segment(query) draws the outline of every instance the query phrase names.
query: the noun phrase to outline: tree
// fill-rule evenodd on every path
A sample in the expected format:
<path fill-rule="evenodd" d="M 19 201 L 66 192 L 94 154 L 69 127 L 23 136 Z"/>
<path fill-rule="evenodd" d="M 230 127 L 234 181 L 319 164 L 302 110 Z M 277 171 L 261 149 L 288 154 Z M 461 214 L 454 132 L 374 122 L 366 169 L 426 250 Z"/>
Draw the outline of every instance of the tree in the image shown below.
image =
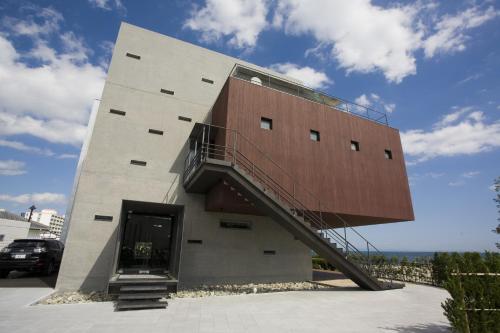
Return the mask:
<path fill-rule="evenodd" d="M 496 201 L 496 206 L 500 215 L 500 181 L 500 177 L 497 177 L 494 182 L 493 188 L 496 193 L 496 198 L 494 198 L 495 203 Z M 499 223 L 495 229 L 491 231 L 497 234 L 500 234 L 500 224 Z M 496 243 L 497 248 L 500 249 L 500 242 L 498 243 Z M 500 216 L 497 219 L 499 222 L 500 220 Z"/>

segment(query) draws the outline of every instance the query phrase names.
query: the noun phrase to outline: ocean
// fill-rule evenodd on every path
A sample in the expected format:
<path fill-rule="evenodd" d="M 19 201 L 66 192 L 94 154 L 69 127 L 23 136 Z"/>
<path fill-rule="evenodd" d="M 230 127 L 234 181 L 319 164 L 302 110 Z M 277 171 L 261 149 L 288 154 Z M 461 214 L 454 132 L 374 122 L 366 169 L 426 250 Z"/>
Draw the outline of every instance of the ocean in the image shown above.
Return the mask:
<path fill-rule="evenodd" d="M 400 260 L 404 257 L 408 257 L 407 258 L 410 262 L 414 260 L 416 258 L 427 258 L 431 259 L 435 256 L 434 255 L 435 252 L 413 252 L 407 251 L 409 252 L 401 251 L 381 251 L 381 252 L 385 257 L 389 259 L 393 257 L 397 257 L 399 261 Z"/>

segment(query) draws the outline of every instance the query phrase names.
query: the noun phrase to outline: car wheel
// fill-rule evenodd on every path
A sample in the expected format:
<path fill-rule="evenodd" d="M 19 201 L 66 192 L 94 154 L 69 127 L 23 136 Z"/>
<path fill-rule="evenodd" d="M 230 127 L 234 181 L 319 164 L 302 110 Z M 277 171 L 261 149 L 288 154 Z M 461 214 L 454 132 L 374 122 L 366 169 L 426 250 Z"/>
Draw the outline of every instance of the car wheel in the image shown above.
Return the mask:
<path fill-rule="evenodd" d="M 47 276 L 51 275 L 54 271 L 55 265 L 54 266 L 54 262 L 52 259 L 47 265 L 44 271 L 44 275 L 48 275 Z"/>
<path fill-rule="evenodd" d="M 0 270 L 0 278 L 5 278 L 9 275 L 10 271 L 8 270 Z"/>

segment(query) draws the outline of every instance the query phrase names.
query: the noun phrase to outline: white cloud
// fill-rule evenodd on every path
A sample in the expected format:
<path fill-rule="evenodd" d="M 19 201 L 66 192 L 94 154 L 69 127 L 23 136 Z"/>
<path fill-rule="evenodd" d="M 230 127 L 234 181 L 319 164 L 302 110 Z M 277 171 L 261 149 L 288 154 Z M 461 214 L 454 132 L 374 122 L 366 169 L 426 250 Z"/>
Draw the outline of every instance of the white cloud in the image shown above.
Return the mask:
<path fill-rule="evenodd" d="M 331 56 L 335 58 L 340 67 L 344 68 L 349 72 L 355 71 L 364 73 L 376 71 L 382 71 L 389 81 L 399 82 L 406 76 L 416 73 L 415 59 L 413 53 L 418 47 L 423 33 L 415 27 L 416 8 L 409 6 L 404 6 L 385 8 L 371 4 L 371 0 L 353 0 L 349 1 L 329 0 L 306 2 L 298 0 L 281 0 L 278 4 L 274 20 L 274 26 L 283 26 L 286 33 L 294 35 L 312 35 L 318 43 L 331 46 L 330 50 Z"/>
<path fill-rule="evenodd" d="M 394 112 L 396 108 L 396 104 L 387 102 L 383 100 L 380 96 L 374 93 L 369 94 L 363 94 L 357 97 L 354 101 L 358 105 L 369 108 L 374 109 L 380 112 L 382 110 L 388 113 Z M 358 108 L 358 111 L 362 112 L 366 111 L 361 108 Z"/>
<path fill-rule="evenodd" d="M 109 11 L 115 8 L 120 11 L 124 14 L 126 13 L 126 9 L 121 0 L 88 0 L 89 3 L 94 7 Z"/>
<path fill-rule="evenodd" d="M 26 7 L 25 10 L 27 13 L 24 20 L 20 20 L 16 18 L 8 17 L 4 17 L 2 20 L 2 25 L 8 28 L 14 35 L 23 36 L 37 37 L 41 35 L 48 35 L 59 30 L 61 21 L 63 21 L 63 16 L 55 10 L 51 8 Z"/>
<path fill-rule="evenodd" d="M 0 160 L 0 175 L 5 176 L 12 176 L 21 175 L 26 173 L 25 169 L 25 163 L 20 161 L 10 160 Z"/>
<path fill-rule="evenodd" d="M 268 24 L 266 18 L 268 11 L 268 0 L 207 0 L 204 7 L 194 7 L 190 14 L 190 17 L 184 22 L 184 27 L 201 32 L 202 41 L 207 42 L 212 42 L 220 40 L 224 37 L 231 36 L 228 42 L 231 45 L 238 48 L 251 48 L 255 46 L 259 35 L 262 30 L 266 28 Z"/>
<path fill-rule="evenodd" d="M 313 1 L 291 0 L 279 0 L 275 2 L 268 0 L 206 0 L 204 6 L 194 8 L 183 26 L 201 32 L 202 41 L 207 42 L 219 41 L 228 36 L 230 45 L 240 48 L 250 48 L 256 45 L 260 33 L 270 25 L 276 29 L 283 29 L 286 34 L 298 36 L 313 36 L 317 44 L 305 51 L 305 56 L 316 55 L 322 60 L 332 58 L 349 73 L 354 72 L 366 73 L 382 72 L 388 81 L 398 83 L 408 76 L 415 74 L 417 70 L 415 54 L 422 49 L 427 59 L 437 54 L 453 53 L 464 50 L 471 30 L 480 26 L 498 16 L 500 12 L 493 8 L 473 3 L 455 15 L 448 14 L 437 16 L 438 3 L 428 1 L 418 1 L 408 5 L 397 4 L 384 6 L 375 4 L 370 0 L 319 0 Z M 266 18 L 270 9 L 274 9 L 271 24 Z"/>
<path fill-rule="evenodd" d="M 21 151 L 26 152 L 32 153 L 45 156 L 54 156 L 55 154 L 54 152 L 49 149 L 45 148 L 44 149 L 27 145 L 21 142 L 17 141 L 12 141 L 8 140 L 0 139 L 0 146 L 9 148 Z"/>
<path fill-rule="evenodd" d="M 22 142 L 18 141 L 5 140 L 0 138 L 0 146 L 9 148 L 28 153 L 32 153 L 38 155 L 50 157 L 54 157 L 58 159 L 73 159 L 78 158 L 78 155 L 65 153 L 61 154 L 56 154 L 51 150 L 47 148 L 41 148 L 28 145 Z"/>
<path fill-rule="evenodd" d="M 32 37 L 32 47 L 26 51 L 18 51 L 6 34 L 0 36 L 0 87 L 0 101 L 0 137 L 21 134 L 29 134 L 51 142 L 78 145 L 82 142 L 86 129 L 86 125 L 92 104 L 94 99 L 100 96 L 104 84 L 105 72 L 103 68 L 89 62 L 88 55 L 91 53 L 84 44 L 82 39 L 71 32 L 61 32 L 58 23 L 63 17 L 51 9 L 50 14 L 40 15 L 36 14 L 36 21 L 32 18 L 25 21 L 9 18 L 3 20 L 16 22 L 11 31 L 15 35 L 23 34 Z M 63 47 L 63 51 L 57 51 L 49 45 L 47 34 L 57 36 Z M 45 13 L 45 9 L 39 9 L 41 13 Z M 46 23 L 50 19 L 51 24 Z"/>
<path fill-rule="evenodd" d="M 362 96 L 357 97 L 354 101 L 355 103 L 365 107 L 369 107 L 371 104 L 370 100 L 368 98 L 365 94 L 360 95 Z"/>
<path fill-rule="evenodd" d="M 494 18 L 500 13 L 491 6 L 484 10 L 478 7 L 472 7 L 456 15 L 444 15 L 436 24 L 434 28 L 434 33 L 425 39 L 423 43 L 424 52 L 425 56 L 429 58 L 438 53 L 451 53 L 465 50 L 466 46 L 465 43 L 469 38 L 466 33 L 469 29 L 475 28 Z"/>
<path fill-rule="evenodd" d="M 78 157 L 78 155 L 76 154 L 62 154 L 57 157 L 59 159 L 77 159 Z"/>
<path fill-rule="evenodd" d="M 409 165 L 435 158 L 445 156 L 471 155 L 492 150 L 500 147 L 500 121 L 488 123 L 484 120 L 483 114 L 479 111 L 475 111 L 471 108 L 462 108 L 445 116 L 433 126 L 432 130 L 427 131 L 418 129 L 401 132 L 401 138 L 404 150 L 407 155 L 413 158 Z"/>
<path fill-rule="evenodd" d="M 14 195 L 4 194 L 0 194 L 0 201 L 16 203 L 17 204 L 32 204 L 30 203 L 39 204 L 64 204 L 66 201 L 66 197 L 64 194 L 47 192 L 37 193 Z"/>
<path fill-rule="evenodd" d="M 457 187 L 465 185 L 465 181 L 461 180 L 457 180 L 459 181 L 453 181 L 448 183 L 448 185 L 453 187 Z"/>
<path fill-rule="evenodd" d="M 467 178 L 473 178 L 479 175 L 481 173 L 478 171 L 468 171 L 470 172 L 466 172 L 461 175 L 462 177 Z"/>
<path fill-rule="evenodd" d="M 305 86 L 309 87 L 314 89 L 325 88 L 330 85 L 333 84 L 333 80 L 329 79 L 327 75 L 323 72 L 317 71 L 312 68 L 307 66 L 303 67 L 299 67 L 298 65 L 290 63 L 278 63 L 270 66 L 270 69 L 285 75 L 303 82 Z"/>
<path fill-rule="evenodd" d="M 449 53 L 464 50 L 469 31 L 498 16 L 500 12 L 491 7 L 484 9 L 475 5 L 456 15 L 445 15 L 437 19 L 438 23 L 424 23 L 429 16 L 435 15 L 437 4 L 419 2 L 409 5 L 381 6 L 373 4 L 371 0 L 352 0 L 347 2 L 339 0 L 323 0 L 311 2 L 296 0 L 279 0 L 272 25 L 278 28 L 283 27 L 286 33 L 293 35 L 312 35 L 318 43 L 318 47 L 307 50 L 305 55 L 318 53 L 322 59 L 326 50 L 348 72 L 359 72 L 364 73 L 381 71 L 388 81 L 399 83 L 405 77 L 416 73 L 415 53 L 422 49 L 428 58 L 437 53 Z"/>

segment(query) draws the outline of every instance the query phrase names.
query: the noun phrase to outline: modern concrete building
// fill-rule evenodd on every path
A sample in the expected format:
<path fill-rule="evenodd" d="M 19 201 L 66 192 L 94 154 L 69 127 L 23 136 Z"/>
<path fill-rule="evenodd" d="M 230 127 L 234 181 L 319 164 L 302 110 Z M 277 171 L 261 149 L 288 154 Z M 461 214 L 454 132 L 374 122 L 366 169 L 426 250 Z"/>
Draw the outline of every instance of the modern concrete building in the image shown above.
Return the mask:
<path fill-rule="evenodd" d="M 308 89 L 299 82 L 269 70 L 166 36 L 123 23 L 119 32 L 101 100 L 92 113 L 88 136 L 81 153 L 67 225 L 62 237 L 66 246 L 57 286 L 61 290 L 114 290 L 145 276 L 163 276 L 180 287 L 207 284 L 311 280 L 311 249 L 341 269 L 358 284 L 368 289 L 384 289 L 383 285 L 368 273 L 365 249 L 374 250 L 372 244 L 357 236 L 355 230 L 349 226 L 413 220 L 412 206 L 398 131 L 388 126 L 386 115 Z"/>
<path fill-rule="evenodd" d="M 39 212 L 33 211 L 31 218 L 31 221 L 37 222 L 42 224 L 48 227 L 48 233 L 42 236 L 48 238 L 54 238 L 58 239 L 60 238 L 65 220 L 65 215 L 59 215 L 57 211 L 52 209 L 43 209 Z M 28 211 L 20 215 L 24 217 L 24 218 L 28 218 L 30 214 L 30 211 Z"/>

